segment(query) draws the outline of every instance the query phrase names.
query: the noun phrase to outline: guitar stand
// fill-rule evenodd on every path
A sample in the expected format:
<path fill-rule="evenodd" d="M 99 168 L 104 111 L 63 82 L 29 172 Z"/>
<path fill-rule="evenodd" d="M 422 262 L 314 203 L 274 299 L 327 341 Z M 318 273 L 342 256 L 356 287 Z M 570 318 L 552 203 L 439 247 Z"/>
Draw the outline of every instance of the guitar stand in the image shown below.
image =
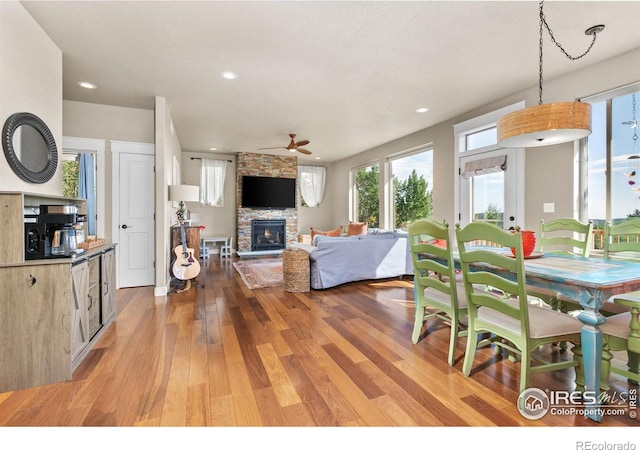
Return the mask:
<path fill-rule="evenodd" d="M 178 283 L 175 287 L 168 292 L 168 294 L 174 293 L 180 293 L 188 291 L 192 286 L 192 279 L 185 280 L 179 280 L 176 278 L 172 277 L 172 283 L 174 281 L 173 280 L 178 281 L 178 282 L 183 281 L 182 284 Z M 198 283 L 194 285 L 197 287 L 203 288 L 205 284 Z"/>

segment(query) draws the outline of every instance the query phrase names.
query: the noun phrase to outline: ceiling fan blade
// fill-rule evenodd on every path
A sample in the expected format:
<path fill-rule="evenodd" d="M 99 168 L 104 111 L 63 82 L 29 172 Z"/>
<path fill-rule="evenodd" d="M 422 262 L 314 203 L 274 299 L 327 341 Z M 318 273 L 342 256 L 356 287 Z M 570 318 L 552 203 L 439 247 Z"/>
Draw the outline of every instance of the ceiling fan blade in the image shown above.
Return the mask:
<path fill-rule="evenodd" d="M 279 149 L 289 149 L 286 147 L 269 147 L 267 148 L 258 148 L 258 150 L 262 150 Z"/>
<path fill-rule="evenodd" d="M 303 154 L 308 155 L 312 154 L 312 152 L 306 149 L 302 148 L 297 148 L 297 151 Z"/>
<path fill-rule="evenodd" d="M 303 141 L 299 141 L 295 143 L 298 146 L 302 146 L 307 145 L 311 142 L 308 140 L 301 140 Z"/>

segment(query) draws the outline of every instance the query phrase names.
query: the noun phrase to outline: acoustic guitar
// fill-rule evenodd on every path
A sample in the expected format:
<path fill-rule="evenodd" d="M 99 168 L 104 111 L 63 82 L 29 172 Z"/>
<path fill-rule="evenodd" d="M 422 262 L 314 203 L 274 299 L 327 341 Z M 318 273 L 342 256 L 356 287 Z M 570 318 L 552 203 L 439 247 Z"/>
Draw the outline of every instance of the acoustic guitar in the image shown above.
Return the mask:
<path fill-rule="evenodd" d="M 180 223 L 181 235 L 181 240 L 182 244 L 175 247 L 174 249 L 174 253 L 176 257 L 172 270 L 175 277 L 180 280 L 190 280 L 196 277 L 200 272 L 200 265 L 198 261 L 194 256 L 194 250 L 187 247 L 183 222 Z"/>

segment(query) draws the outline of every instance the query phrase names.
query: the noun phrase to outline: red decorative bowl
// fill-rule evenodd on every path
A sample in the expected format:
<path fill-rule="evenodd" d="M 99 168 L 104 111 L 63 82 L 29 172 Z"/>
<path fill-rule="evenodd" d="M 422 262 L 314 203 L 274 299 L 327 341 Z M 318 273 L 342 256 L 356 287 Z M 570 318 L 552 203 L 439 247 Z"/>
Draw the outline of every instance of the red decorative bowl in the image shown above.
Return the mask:
<path fill-rule="evenodd" d="M 535 236 L 535 232 L 530 230 L 520 230 L 522 238 L 523 256 L 527 257 L 531 255 L 535 248 L 536 240 Z M 515 257 L 515 248 L 511 248 L 511 252 Z"/>

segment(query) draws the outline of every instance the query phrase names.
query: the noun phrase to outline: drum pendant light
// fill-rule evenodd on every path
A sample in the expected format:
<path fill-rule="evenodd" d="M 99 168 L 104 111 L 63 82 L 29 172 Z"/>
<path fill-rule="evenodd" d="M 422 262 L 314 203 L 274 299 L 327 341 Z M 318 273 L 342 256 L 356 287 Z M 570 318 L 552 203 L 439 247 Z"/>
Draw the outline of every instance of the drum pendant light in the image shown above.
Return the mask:
<path fill-rule="evenodd" d="M 596 41 L 596 35 L 604 29 L 604 25 L 596 25 L 586 30 L 584 34 L 592 36 L 592 40 L 587 50 L 582 54 L 576 57 L 570 56 L 556 40 L 546 21 L 543 10 L 543 1 L 539 1 L 539 8 L 540 25 L 539 32 L 539 102 L 537 106 L 530 107 L 507 114 L 497 121 L 497 131 L 498 145 L 505 147 L 538 147 L 558 144 L 586 137 L 591 133 L 591 104 L 579 102 L 566 102 L 543 104 L 542 100 L 543 84 L 543 34 L 545 27 L 552 40 L 568 59 L 575 60 L 583 57 L 590 51 Z"/>

